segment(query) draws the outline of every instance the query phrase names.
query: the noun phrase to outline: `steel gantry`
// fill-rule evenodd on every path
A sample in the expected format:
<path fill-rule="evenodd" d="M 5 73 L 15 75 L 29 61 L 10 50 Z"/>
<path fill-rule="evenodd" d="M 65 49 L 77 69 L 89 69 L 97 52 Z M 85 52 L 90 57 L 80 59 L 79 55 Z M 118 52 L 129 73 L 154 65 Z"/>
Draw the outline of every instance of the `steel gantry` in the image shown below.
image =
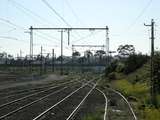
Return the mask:
<path fill-rule="evenodd" d="M 106 55 L 110 56 L 109 55 L 109 40 L 108 33 L 109 29 L 108 26 L 104 27 L 91 27 L 93 28 L 89 27 L 85 27 L 77 28 L 79 27 L 74 28 L 70 27 L 71 28 L 66 27 L 54 28 L 46 27 L 42 28 L 38 27 L 37 29 L 35 26 L 35 28 L 31 26 L 29 29 L 30 29 L 30 57 L 32 60 L 33 56 L 33 31 L 36 30 L 57 30 L 61 32 L 61 74 L 63 74 L 63 58 L 62 60 L 63 56 L 63 32 L 66 31 L 67 31 L 68 35 L 68 46 L 70 43 L 70 31 L 77 30 L 90 30 L 88 31 L 93 30 L 91 31 L 96 30 L 101 30 L 106 31 Z"/>

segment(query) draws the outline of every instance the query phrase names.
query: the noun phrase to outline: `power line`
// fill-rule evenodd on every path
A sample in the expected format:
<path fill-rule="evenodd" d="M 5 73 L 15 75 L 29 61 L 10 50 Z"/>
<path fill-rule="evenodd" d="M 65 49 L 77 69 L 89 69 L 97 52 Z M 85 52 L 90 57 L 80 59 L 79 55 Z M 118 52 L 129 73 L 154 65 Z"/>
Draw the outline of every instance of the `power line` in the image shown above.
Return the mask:
<path fill-rule="evenodd" d="M 43 3 L 55 13 L 66 25 L 72 28 L 72 27 L 60 14 L 49 4 L 46 0 L 42 0 Z M 76 34 L 80 37 L 81 37 L 77 31 Z M 74 36 L 73 35 L 73 37 L 74 37 Z"/>
<path fill-rule="evenodd" d="M 30 14 L 35 16 L 42 20 L 44 22 L 48 21 L 39 15 L 37 14 L 32 11 L 30 9 L 26 8 L 25 7 L 19 3 L 13 0 L 8 0 L 21 8 L 22 8 L 22 9 L 19 9 L 18 7 L 17 9 L 21 10 L 22 12 L 30 16 Z M 45 34 L 46 33 L 38 32 L 44 35 L 43 35 L 59 41 L 59 39 L 52 36 L 50 36 Z M 28 11 L 30 14 L 27 13 Z M 31 17 L 33 19 L 33 17 Z M 24 12 L 27 11 L 27 12 Z M 24 10 L 26 10 L 24 11 Z M 22 9 L 23 9 L 23 10 Z M 49 23 L 49 22 L 48 23 Z M 44 37 L 43 37 L 44 38 Z M 50 41 L 50 40 L 49 41 Z"/>
<path fill-rule="evenodd" d="M 42 0 L 43 3 L 55 13 L 67 26 L 71 27 L 71 25 L 58 13 L 46 0 Z"/>
<path fill-rule="evenodd" d="M 27 41 L 23 40 L 19 40 L 18 38 L 6 36 L 0 36 L 0 38 L 5 39 L 15 40 L 16 41 L 28 43 Z"/>
<path fill-rule="evenodd" d="M 42 20 L 40 21 L 45 22 L 50 25 L 51 24 L 55 26 L 56 25 L 50 22 L 49 21 L 38 14 L 29 9 L 25 7 L 21 4 L 13 0 L 8 0 L 15 5 L 15 7 L 24 13 L 28 15 L 31 16 L 31 15 L 36 17 L 40 19 L 35 19 L 38 20 Z M 31 17 L 32 19 L 34 18 L 32 17 Z M 30 14 L 28 14 L 28 13 L 29 13 Z"/>
<path fill-rule="evenodd" d="M 2 18 L 0 18 L 0 22 L 1 21 L 5 22 L 15 27 L 21 29 L 26 30 L 28 30 L 23 27 L 18 25 L 17 25 L 14 23 L 6 19 Z"/>
<path fill-rule="evenodd" d="M 36 36 L 44 39 L 50 42 L 52 42 L 54 41 L 49 38 L 48 37 L 47 35 L 41 32 L 37 32 L 35 35 L 38 35 Z M 56 42 L 55 40 L 54 42 Z M 39 34 L 37 34 L 37 33 L 38 33 Z M 57 43 L 58 43 L 58 42 L 57 41 Z"/>
<path fill-rule="evenodd" d="M 100 32 L 101 31 L 97 31 L 96 33 L 95 31 L 95 34 L 91 33 L 81 38 L 74 41 L 73 42 L 75 43 L 88 38 L 96 34 Z"/>
<path fill-rule="evenodd" d="M 77 20 L 78 22 L 79 20 L 79 23 L 84 25 L 84 24 L 80 19 L 76 13 L 68 0 L 65 0 L 65 1 L 67 5 L 70 9 L 72 13 L 75 17 Z"/>
<path fill-rule="evenodd" d="M 5 22 L 19 29 L 27 31 L 29 29 L 25 29 L 25 28 L 14 23 L 6 19 L 2 18 L 0 18 L 0 22 L 1 21 Z M 48 40 L 49 41 L 53 41 L 53 39 L 54 39 L 59 40 L 57 38 L 53 37 L 52 38 L 51 36 L 52 40 L 47 39 L 49 38 L 43 37 L 44 38 Z M 44 33 L 40 32 L 39 33 L 43 34 L 43 36 L 45 36 L 49 37 L 49 36 Z M 42 37 L 42 35 L 36 35 L 40 37 L 41 36 Z"/>
<path fill-rule="evenodd" d="M 129 31 L 135 24 L 136 24 L 138 20 L 145 12 L 148 8 L 152 2 L 154 0 L 149 0 L 145 7 L 144 7 L 140 13 L 136 18 L 131 24 L 128 28 Z"/>

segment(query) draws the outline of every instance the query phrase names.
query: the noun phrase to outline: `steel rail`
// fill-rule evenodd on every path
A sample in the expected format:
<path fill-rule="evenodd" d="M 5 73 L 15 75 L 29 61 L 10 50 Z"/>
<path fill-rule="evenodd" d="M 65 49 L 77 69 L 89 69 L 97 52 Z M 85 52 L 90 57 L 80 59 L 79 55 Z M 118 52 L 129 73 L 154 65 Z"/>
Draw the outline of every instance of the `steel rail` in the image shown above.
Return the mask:
<path fill-rule="evenodd" d="M 18 95 L 21 95 L 29 93 L 27 94 L 32 93 L 39 91 L 41 89 L 42 89 L 55 86 L 54 84 L 56 83 L 50 83 L 52 84 L 54 85 L 50 85 L 46 86 L 48 85 L 41 87 L 37 87 L 29 89 L 23 90 L 16 92 L 13 93 L 9 95 L 5 96 L 1 98 L 0 99 L 4 99 Z M 57 84 L 61 84 L 63 83 L 59 83 Z M 64 81 L 64 83 L 65 83 L 65 82 Z M 33 91 L 30 91 L 31 90 Z M 16 95 L 16 93 L 17 93 L 17 94 Z"/>
<path fill-rule="evenodd" d="M 92 81 L 90 81 L 88 82 L 77 89 L 72 92 L 68 95 L 55 104 L 49 108 L 47 109 L 36 117 L 34 118 L 33 119 L 33 120 L 37 120 L 40 119 L 40 118 L 51 110 L 58 105 L 71 96 L 75 93 L 79 91 L 79 90 L 83 88 L 88 84 Z"/>
<path fill-rule="evenodd" d="M 97 86 L 97 82 L 86 95 L 79 104 L 72 112 L 66 120 L 68 120 L 74 117 L 75 113 L 85 101 L 87 98 L 95 88 Z"/>
<path fill-rule="evenodd" d="M 107 97 L 103 91 L 97 88 L 94 88 L 103 95 L 105 100 L 105 111 L 103 119 L 106 120 L 107 116 L 108 103 L 108 98 Z M 88 84 L 89 87 L 93 87 L 92 86 Z M 90 83 L 94 85 L 96 83 Z"/>
<path fill-rule="evenodd" d="M 44 90 L 43 90 L 39 92 L 34 93 L 20 98 L 9 102 L 4 104 L 0 105 L 0 109 L 6 106 L 17 102 L 25 99 L 31 97 L 35 95 L 37 95 L 41 93 L 43 93 L 52 89 L 57 88 L 64 85 L 68 83 L 72 83 L 73 81 L 69 82 L 66 82 L 56 86 L 54 86 L 48 89 Z"/>
<path fill-rule="evenodd" d="M 46 98 L 50 96 L 60 92 L 69 87 L 63 87 L 63 88 L 54 92 L 44 96 L 32 102 L 18 108 L 4 115 L 0 116 L 0 120 L 4 119 L 9 116 L 13 115 L 14 113 L 19 112 L 19 111 L 28 107 L 40 101 L 41 101 Z"/>
<path fill-rule="evenodd" d="M 121 96 L 128 106 L 133 116 L 134 120 L 138 120 L 133 110 L 133 109 L 127 99 L 119 92 L 111 88 L 106 88 L 109 89 L 117 94 Z"/>

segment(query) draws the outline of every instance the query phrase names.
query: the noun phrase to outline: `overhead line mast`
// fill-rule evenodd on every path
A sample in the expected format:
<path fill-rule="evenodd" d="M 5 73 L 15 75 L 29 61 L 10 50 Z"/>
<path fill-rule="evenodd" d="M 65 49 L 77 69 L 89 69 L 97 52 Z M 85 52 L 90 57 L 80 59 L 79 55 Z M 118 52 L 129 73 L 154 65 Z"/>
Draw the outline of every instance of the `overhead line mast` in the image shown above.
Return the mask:
<path fill-rule="evenodd" d="M 55 28 L 35 28 L 31 26 L 30 29 L 30 31 L 33 32 L 33 30 L 60 30 L 61 32 L 61 57 L 62 61 L 61 62 L 61 67 L 63 63 L 63 58 L 62 60 L 63 54 L 63 31 L 67 31 L 68 35 L 68 46 L 70 42 L 69 43 L 70 39 L 70 31 L 73 30 L 102 30 L 106 31 L 106 53 L 108 57 L 107 62 L 107 64 L 109 64 L 108 60 L 109 62 L 109 43 L 108 30 L 109 30 L 108 26 L 104 27 L 105 28 L 101 27 L 96 27 L 98 28 L 94 27 L 90 28 L 92 27 L 89 28 L 85 27 L 77 28 L 79 27 L 75 28 L 70 27 L 70 28 L 65 27 L 63 28 L 64 27 L 57 28 L 59 27 Z M 31 39 L 32 37 L 31 42 L 33 42 L 33 33 L 31 34 L 31 36 L 32 34 Z M 32 55 L 33 53 L 33 43 L 31 47 L 32 51 Z M 63 68 L 62 66 L 61 73 L 63 73 Z"/>
<path fill-rule="evenodd" d="M 151 101 L 153 105 L 157 106 L 156 91 L 157 93 L 156 88 L 156 80 L 154 78 L 154 38 L 155 40 L 154 33 L 154 29 L 155 23 L 153 18 L 151 21 L 151 24 L 149 25 L 144 24 L 145 26 L 150 27 L 151 27 L 151 86 L 150 90 L 151 94 Z"/>

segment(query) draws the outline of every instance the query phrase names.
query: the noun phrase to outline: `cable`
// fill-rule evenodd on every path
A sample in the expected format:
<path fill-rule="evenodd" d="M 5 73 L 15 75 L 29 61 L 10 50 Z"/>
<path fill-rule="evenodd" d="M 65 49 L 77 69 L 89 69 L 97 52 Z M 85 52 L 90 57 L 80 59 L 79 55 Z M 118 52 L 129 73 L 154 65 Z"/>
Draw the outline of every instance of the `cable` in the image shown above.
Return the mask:
<path fill-rule="evenodd" d="M 28 29 L 26 29 L 21 26 L 17 25 L 10 21 L 6 19 L 2 18 L 0 18 L 0 22 L 1 21 L 5 22 L 15 27 L 21 29 L 26 30 Z"/>
<path fill-rule="evenodd" d="M 60 14 L 49 4 L 46 0 L 42 0 L 43 3 L 55 13 L 66 25 L 72 28 L 72 27 Z M 78 35 L 80 34 L 76 32 L 76 34 L 80 37 L 82 36 Z M 73 37 L 74 37 L 74 36 L 73 35 Z"/>
<path fill-rule="evenodd" d="M 47 20 L 40 16 L 41 16 L 33 12 L 33 11 L 30 10 L 31 10 L 24 7 L 23 5 L 20 4 L 21 3 L 15 2 L 14 0 L 9 0 L 11 2 L 20 7 L 20 9 L 16 7 L 18 9 L 21 11 L 26 14 L 25 14 L 30 16 L 31 13 L 33 15 L 39 18 L 40 19 L 44 22 L 45 21 L 46 22 Z M 44 35 L 53 39 L 58 40 L 59 41 L 59 39 L 45 34 L 46 34 L 39 31 L 39 33 L 43 34 Z M 27 13 L 25 11 L 29 12 L 30 14 Z M 32 17 L 31 18 L 33 19 Z M 23 8 L 21 9 L 21 8 Z M 22 10 L 22 9 L 24 9 Z M 24 11 L 24 10 L 26 10 Z M 48 23 L 49 23 L 49 22 Z M 43 38 L 44 38 L 44 37 Z"/>
<path fill-rule="evenodd" d="M 55 13 L 67 26 L 71 27 L 71 25 L 58 13 L 46 0 L 42 0 L 43 3 Z"/>
<path fill-rule="evenodd" d="M 1 21 L 5 22 L 19 29 L 21 29 L 26 31 L 29 30 L 24 28 L 24 27 L 17 25 L 14 23 L 10 21 L 3 18 L 0 18 L 0 22 Z M 53 41 L 53 39 L 59 40 L 57 38 L 53 37 L 52 36 L 52 40 L 47 39 L 49 38 L 43 37 L 44 38 L 48 40 L 49 41 Z M 40 33 L 48 37 L 50 36 L 43 34 L 45 33 L 39 32 Z M 42 37 L 42 35 L 37 35 L 40 36 Z"/>
<path fill-rule="evenodd" d="M 13 3 L 17 9 L 21 10 L 22 12 L 30 16 L 31 16 L 31 15 L 36 17 L 40 19 L 35 19 L 38 20 L 42 20 L 40 21 L 45 22 L 50 25 L 51 24 L 55 26 L 56 25 L 50 22 L 46 19 L 42 17 L 38 14 L 25 7 L 21 4 L 13 0 L 9 0 L 9 2 Z M 29 13 L 31 14 L 28 14 Z M 33 19 L 33 18 L 32 17 L 32 19 Z"/>
<path fill-rule="evenodd" d="M 96 34 L 100 32 L 101 31 L 97 31 L 96 33 L 95 31 L 95 34 L 91 33 L 81 38 L 74 41 L 73 42 L 75 43 L 88 38 Z"/>
<path fill-rule="evenodd" d="M 34 35 L 38 35 L 36 36 L 44 39 L 50 42 L 55 42 L 59 44 L 58 42 L 52 40 L 47 38 L 46 36 L 45 38 L 46 35 L 42 33 L 40 35 L 38 32 Z"/>
<path fill-rule="evenodd" d="M 74 15 L 78 22 L 79 20 L 79 23 L 85 25 L 80 19 L 76 13 L 71 5 L 68 0 L 65 0 L 65 1 L 67 5 L 71 11 L 73 15 Z"/>
<path fill-rule="evenodd" d="M 152 2 L 154 0 L 149 0 L 147 4 L 142 10 L 140 13 L 133 22 L 133 24 L 132 22 L 130 26 L 129 26 L 127 31 L 131 29 L 137 22 L 139 18 L 143 15 L 148 8 Z"/>
<path fill-rule="evenodd" d="M 19 40 L 18 38 L 6 36 L 0 36 L 0 38 L 4 39 L 8 39 L 18 41 L 26 43 L 29 43 L 27 41 L 23 40 Z"/>

